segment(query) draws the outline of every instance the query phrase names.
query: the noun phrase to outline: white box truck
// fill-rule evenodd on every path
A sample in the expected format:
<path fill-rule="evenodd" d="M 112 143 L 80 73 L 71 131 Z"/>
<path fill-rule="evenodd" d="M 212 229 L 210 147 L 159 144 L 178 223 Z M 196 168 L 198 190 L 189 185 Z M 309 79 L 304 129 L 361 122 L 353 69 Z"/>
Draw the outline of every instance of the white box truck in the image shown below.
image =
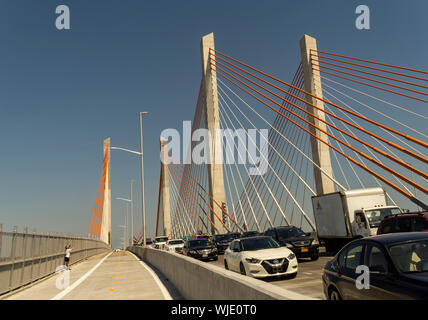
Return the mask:
<path fill-rule="evenodd" d="M 401 209 L 395 206 L 387 206 L 385 190 L 379 187 L 377 188 L 355 189 L 331 193 L 312 197 L 312 203 L 318 238 L 325 246 L 327 252 L 336 252 L 344 245 L 351 240 L 376 234 L 377 228 L 381 220 L 386 216 L 401 213 Z"/>

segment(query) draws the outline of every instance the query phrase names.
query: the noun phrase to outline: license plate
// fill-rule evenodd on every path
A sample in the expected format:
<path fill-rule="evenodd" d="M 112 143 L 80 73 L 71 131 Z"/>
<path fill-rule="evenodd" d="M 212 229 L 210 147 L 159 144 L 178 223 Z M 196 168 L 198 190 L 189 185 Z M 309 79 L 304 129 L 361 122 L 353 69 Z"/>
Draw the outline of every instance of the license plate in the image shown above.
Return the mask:
<path fill-rule="evenodd" d="M 303 248 L 302 247 L 301 252 L 308 252 L 308 248 Z"/>
<path fill-rule="evenodd" d="M 202 257 L 208 257 L 208 254 L 203 254 Z"/>

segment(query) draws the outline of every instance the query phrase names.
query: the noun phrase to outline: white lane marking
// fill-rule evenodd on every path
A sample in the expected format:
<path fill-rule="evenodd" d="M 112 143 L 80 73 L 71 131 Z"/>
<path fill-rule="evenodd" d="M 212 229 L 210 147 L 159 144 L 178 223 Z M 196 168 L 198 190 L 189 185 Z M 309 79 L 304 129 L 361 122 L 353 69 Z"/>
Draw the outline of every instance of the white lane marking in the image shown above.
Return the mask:
<path fill-rule="evenodd" d="M 71 285 L 64 290 L 59 293 L 50 300 L 59 300 L 69 293 L 79 285 L 86 279 L 103 263 L 113 252 L 111 252 L 99 262 L 90 270 L 80 278 Z"/>
<path fill-rule="evenodd" d="M 173 300 L 171 296 L 168 291 L 154 271 L 146 264 L 137 257 L 134 253 L 130 252 L 128 253 L 131 253 L 140 263 L 151 275 L 154 279 L 161 291 L 163 295 L 165 300 Z"/>

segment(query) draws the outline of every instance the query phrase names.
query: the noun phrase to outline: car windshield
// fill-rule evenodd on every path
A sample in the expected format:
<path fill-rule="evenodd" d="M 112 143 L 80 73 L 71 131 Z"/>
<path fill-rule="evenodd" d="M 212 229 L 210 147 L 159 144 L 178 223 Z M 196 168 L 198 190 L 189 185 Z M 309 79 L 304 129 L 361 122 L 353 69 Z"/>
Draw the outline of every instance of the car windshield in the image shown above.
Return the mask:
<path fill-rule="evenodd" d="M 379 226 L 380 222 L 387 216 L 400 214 L 402 212 L 397 208 L 380 208 L 378 209 L 374 209 L 365 211 L 367 217 L 369 221 L 371 227 L 374 227 Z"/>
<path fill-rule="evenodd" d="M 420 241 L 417 241 L 401 244 L 394 245 L 390 246 L 389 251 L 392 259 L 399 271 L 405 273 L 409 273 L 428 272 L 428 240 L 424 240 Z"/>
<path fill-rule="evenodd" d="M 214 237 L 215 241 L 227 241 L 232 240 L 238 238 L 239 235 L 237 234 L 232 233 L 232 234 L 215 235 Z"/>
<path fill-rule="evenodd" d="M 182 240 L 171 240 L 173 241 L 169 241 L 168 244 L 171 245 L 183 244 L 185 242 Z"/>
<path fill-rule="evenodd" d="M 198 247 L 207 246 L 211 245 L 210 241 L 209 241 L 205 239 L 200 239 L 196 240 L 192 240 L 188 241 L 188 247 Z"/>
<path fill-rule="evenodd" d="M 280 247 L 278 243 L 270 237 L 262 237 L 258 238 L 253 238 L 243 239 L 240 241 L 242 246 L 242 250 L 245 251 L 250 251 L 266 249 L 274 248 L 278 248 Z"/>
<path fill-rule="evenodd" d="M 160 238 L 155 238 L 155 242 L 164 242 L 168 241 L 168 237 L 158 237 Z"/>
<path fill-rule="evenodd" d="M 301 230 L 298 228 L 293 227 L 291 228 L 284 229 L 280 228 L 276 230 L 278 230 L 279 238 L 281 239 L 285 239 L 293 237 L 296 237 L 305 236 L 305 233 Z"/>

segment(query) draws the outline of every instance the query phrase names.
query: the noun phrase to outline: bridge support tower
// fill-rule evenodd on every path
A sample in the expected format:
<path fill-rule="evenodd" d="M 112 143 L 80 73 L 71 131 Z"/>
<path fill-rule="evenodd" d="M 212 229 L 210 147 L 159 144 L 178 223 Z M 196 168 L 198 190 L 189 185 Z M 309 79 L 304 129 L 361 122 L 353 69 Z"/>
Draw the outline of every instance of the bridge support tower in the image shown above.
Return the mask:
<path fill-rule="evenodd" d="M 319 71 L 312 69 L 312 58 L 318 60 L 316 39 L 305 34 L 300 41 L 301 59 L 304 77 L 304 90 L 320 98 L 323 98 L 321 79 Z M 311 141 L 312 157 L 314 162 L 327 173 L 332 177 L 332 170 L 329 147 L 325 144 L 314 137 L 311 136 L 310 141 Z M 318 195 L 334 192 L 334 184 L 318 167 L 314 166 L 314 175 L 316 190 Z M 323 110 L 324 110 L 324 103 L 318 99 L 314 98 L 309 95 L 306 95 L 306 100 L 310 103 Z M 309 131 L 324 141 L 328 143 L 328 136 L 314 127 L 310 126 Z M 325 118 L 325 113 L 307 104 L 307 110 L 312 114 L 324 120 Z M 322 130 L 326 131 L 326 124 L 321 121 L 310 116 L 307 117 L 309 121 Z"/>
<path fill-rule="evenodd" d="M 170 187 L 168 165 L 168 157 L 167 140 L 161 137 L 160 142 L 161 155 L 162 159 L 161 164 L 161 187 L 162 205 L 162 209 L 160 214 L 158 218 L 159 220 L 158 228 L 156 231 L 159 236 L 163 235 L 171 237 L 171 227 L 170 204 Z"/>
<path fill-rule="evenodd" d="M 209 193 L 216 201 L 220 206 L 224 206 L 226 202 L 226 196 L 225 192 L 222 160 L 222 149 L 219 131 L 220 127 L 219 120 L 219 112 L 217 88 L 217 80 L 215 72 L 211 72 L 210 65 L 210 49 L 214 50 L 214 34 L 211 33 L 202 37 L 200 46 L 201 50 L 203 91 L 204 95 L 204 102 L 207 128 L 211 136 L 208 159 L 209 162 L 208 167 Z M 226 233 L 225 227 L 213 213 L 211 213 L 211 219 L 216 227 L 212 227 L 211 234 L 220 233 Z M 210 205 L 213 209 L 218 217 L 222 218 L 223 213 L 220 207 L 210 198 Z"/>
<path fill-rule="evenodd" d="M 101 230 L 100 239 L 111 246 L 111 180 L 110 169 L 111 147 L 111 140 L 112 139 L 108 138 L 104 140 L 103 147 L 103 157 L 105 157 L 106 153 L 108 154 L 107 161 L 106 176 L 105 180 L 104 197 L 103 209 Z"/>

